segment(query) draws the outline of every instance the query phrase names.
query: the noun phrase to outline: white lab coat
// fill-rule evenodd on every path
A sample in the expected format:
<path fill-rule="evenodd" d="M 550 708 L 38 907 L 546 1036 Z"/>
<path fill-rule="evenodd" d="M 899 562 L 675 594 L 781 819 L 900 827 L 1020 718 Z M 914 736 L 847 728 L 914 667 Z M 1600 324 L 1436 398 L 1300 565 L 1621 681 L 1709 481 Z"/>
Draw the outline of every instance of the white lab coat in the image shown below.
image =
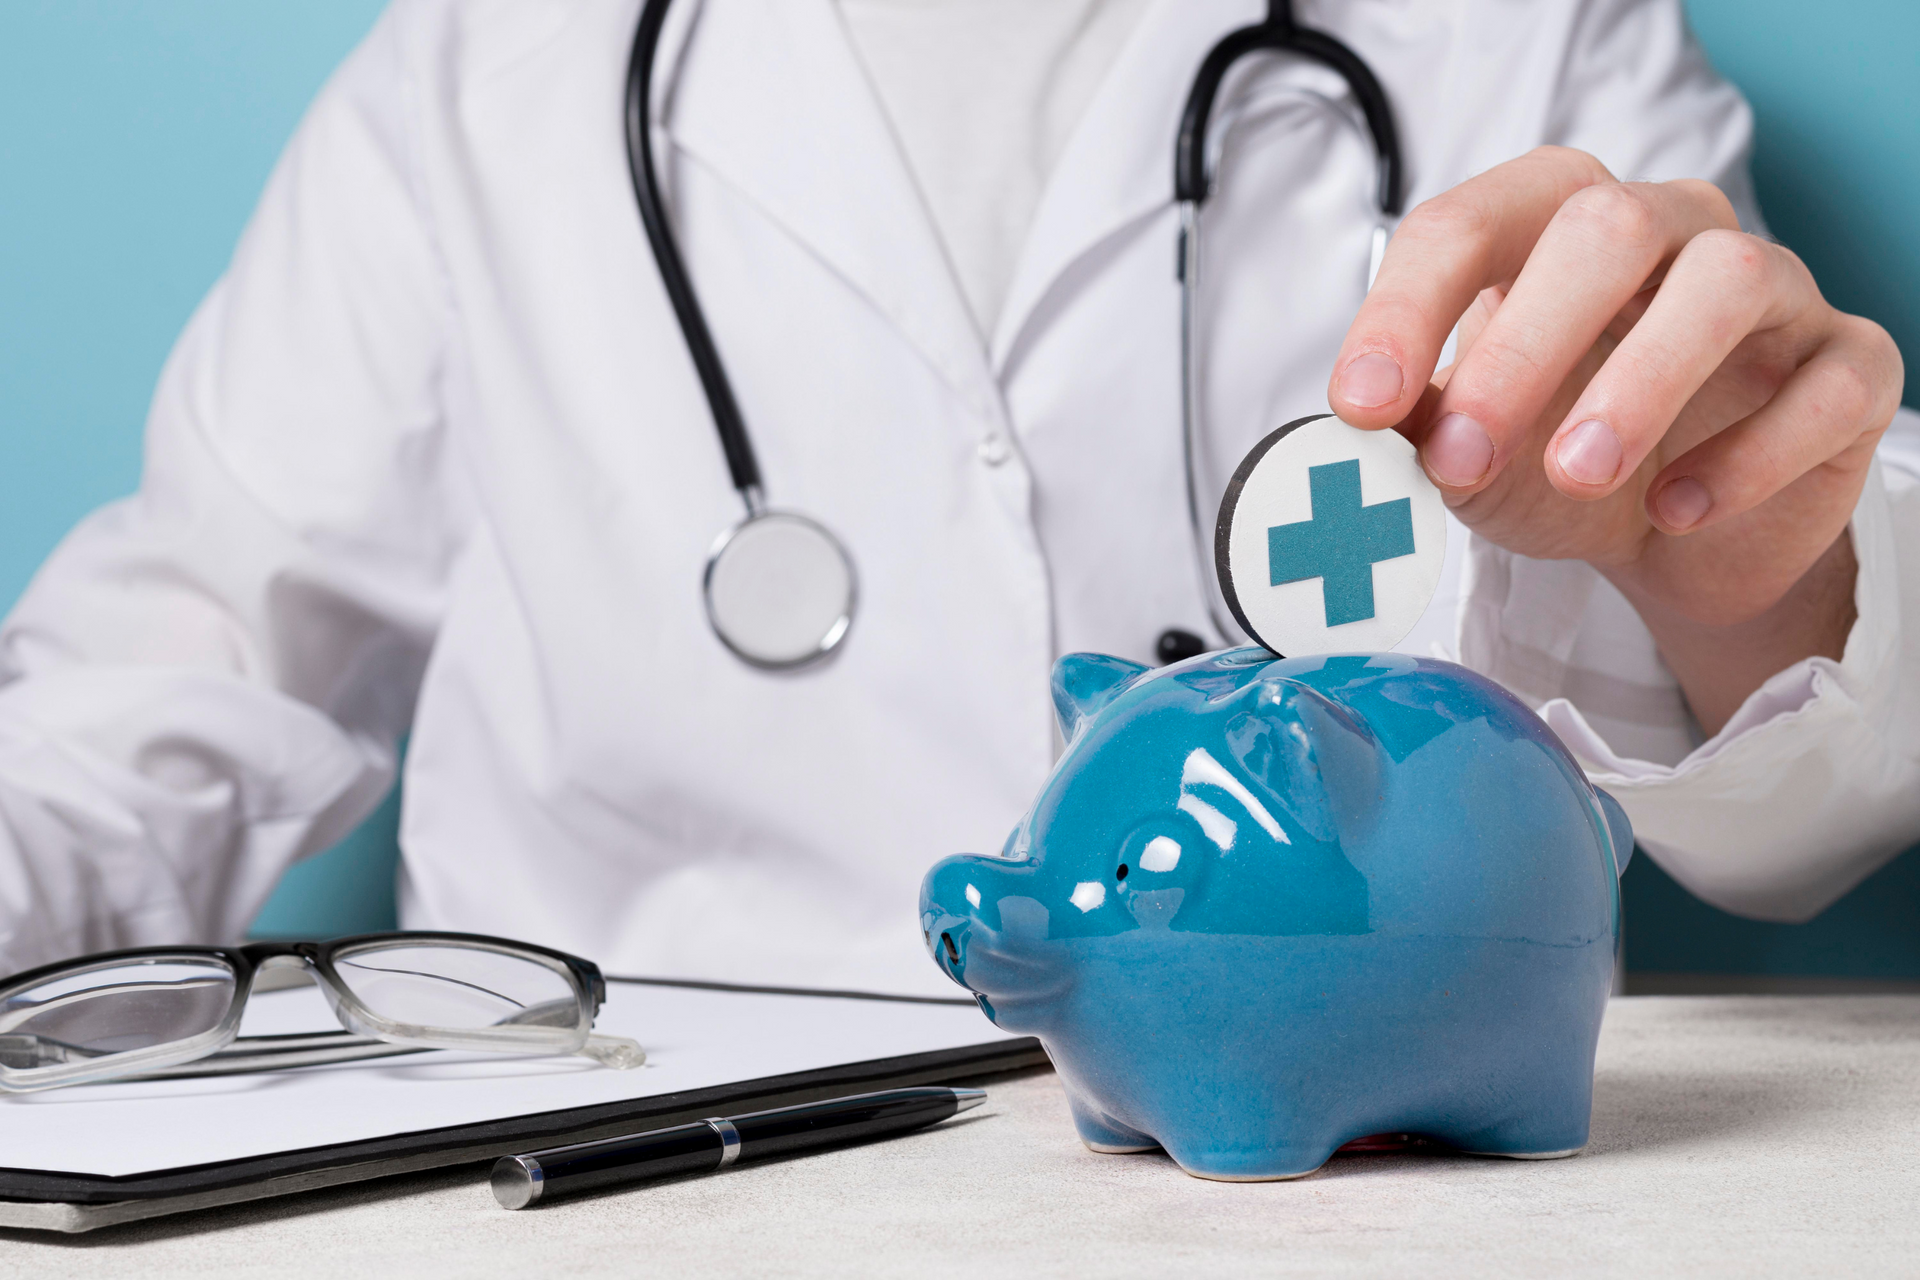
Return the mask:
<path fill-rule="evenodd" d="M 939 855 L 999 848 L 1056 752 L 1046 682 L 1055 655 L 1084 648 L 1144 658 L 1165 627 L 1205 631 L 1180 485 L 1171 133 L 1194 66 L 1222 32 L 1261 13 L 1259 0 L 1158 0 L 1122 55 L 1052 177 L 997 330 L 984 348 L 880 109 L 827 0 L 683 0 L 662 56 L 661 139 L 686 250 L 760 451 L 770 500 L 830 523 L 857 559 L 863 607 L 843 653 L 803 674 L 767 675 L 732 660 L 703 621 L 699 571 L 712 540 L 740 511 L 636 215 L 621 139 L 622 84 L 638 0 L 400 0 L 324 91 L 275 174 L 225 276 L 187 328 L 156 392 L 141 492 L 85 521 L 36 579 L 0 638 L 0 970 L 101 946 L 239 935 L 288 863 L 337 839 L 379 799 L 409 726 L 402 899 L 405 924 L 499 933 L 566 947 L 621 972 L 941 991 L 916 929 L 918 878 Z M 1532 565 L 1456 538 L 1466 597 L 1449 588 L 1416 645 L 1457 651 L 1529 695 L 1611 783 L 1667 866 L 1730 905 L 1786 916 L 1816 908 L 1917 832 L 1912 689 L 1916 498 L 1874 482 L 1859 519 L 1862 610 L 1847 662 L 1801 664 L 1760 723 L 1687 759 L 1684 709 L 1637 621 L 1582 565 Z M 1588 148 L 1624 175 L 1717 178 L 1744 204 L 1748 113 L 1686 38 L 1676 0 L 1324 1 L 1300 12 L 1356 45 L 1393 93 L 1415 202 L 1543 141 Z M 1322 408 L 1330 361 L 1362 295 L 1371 224 L 1369 146 L 1313 95 L 1346 101 L 1338 80 L 1312 66 L 1267 64 L 1230 81 L 1222 187 L 1209 212 L 1205 369 L 1215 490 L 1245 448 L 1279 421 Z"/>

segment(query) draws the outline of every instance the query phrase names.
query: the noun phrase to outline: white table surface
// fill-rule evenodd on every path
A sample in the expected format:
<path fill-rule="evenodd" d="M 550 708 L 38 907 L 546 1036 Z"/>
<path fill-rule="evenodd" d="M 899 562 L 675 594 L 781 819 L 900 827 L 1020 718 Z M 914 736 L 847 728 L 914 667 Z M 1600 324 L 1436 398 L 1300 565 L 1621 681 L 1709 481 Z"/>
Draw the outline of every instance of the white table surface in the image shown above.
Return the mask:
<path fill-rule="evenodd" d="M 1300 1182 L 1232 1184 L 1191 1180 L 1161 1155 L 1101 1156 L 1076 1141 L 1054 1076 L 1044 1071 L 990 1082 L 990 1102 L 945 1126 L 894 1141 L 512 1213 L 496 1208 L 478 1169 L 419 1175 L 66 1237 L 0 1232 L 0 1276 L 53 1280 L 68 1276 L 226 1277 L 872 1275 L 876 1276 L 1393 1274 L 1494 1276 L 1920 1274 L 1920 996 L 1629 998 L 1614 1001 L 1600 1044 L 1592 1144 L 1573 1160 L 1530 1163 L 1441 1155 L 1345 1156 Z"/>

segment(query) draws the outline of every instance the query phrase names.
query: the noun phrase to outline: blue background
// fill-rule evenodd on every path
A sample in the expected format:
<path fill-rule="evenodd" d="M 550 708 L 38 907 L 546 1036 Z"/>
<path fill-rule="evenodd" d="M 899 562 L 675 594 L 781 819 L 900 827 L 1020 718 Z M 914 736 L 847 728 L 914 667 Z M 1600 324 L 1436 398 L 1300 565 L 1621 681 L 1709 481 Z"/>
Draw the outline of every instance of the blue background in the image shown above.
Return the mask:
<path fill-rule="evenodd" d="M 277 154 L 326 74 L 365 31 L 381 7 L 378 0 L 7 0 L 0 8 L 0 602 L 12 602 L 54 543 L 83 513 L 136 487 L 145 407 L 168 347 L 222 266 Z M 1773 231 L 1807 260 L 1835 304 L 1886 324 L 1914 368 L 1920 362 L 1920 5 L 1910 0 L 1859 0 L 1816 6 L 1801 0 L 1691 0 L 1687 8 L 1718 67 L 1748 93 L 1760 118 L 1755 173 Z M 1920 977 L 1920 853 L 1884 870 L 1810 926 L 1788 927 L 1740 921 L 1695 902 L 1642 857 L 1626 877 L 1630 969 Z M 392 799 L 342 847 L 293 869 L 256 925 L 261 934 L 321 934 L 391 926 L 397 802 Z"/>

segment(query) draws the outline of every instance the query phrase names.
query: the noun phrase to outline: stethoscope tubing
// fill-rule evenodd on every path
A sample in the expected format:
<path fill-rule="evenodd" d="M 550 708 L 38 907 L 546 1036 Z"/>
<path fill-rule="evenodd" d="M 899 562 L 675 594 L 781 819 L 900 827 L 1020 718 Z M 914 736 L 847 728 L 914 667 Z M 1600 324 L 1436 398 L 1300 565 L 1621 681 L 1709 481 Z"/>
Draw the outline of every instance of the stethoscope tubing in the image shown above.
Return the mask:
<path fill-rule="evenodd" d="M 769 512 L 764 500 L 762 475 L 750 434 L 678 244 L 660 185 L 651 127 L 654 70 L 671 0 L 646 0 L 637 28 L 628 65 L 624 116 L 629 172 L 645 233 L 710 410 L 732 484 L 745 508 L 743 517 L 726 528 L 711 547 L 701 577 L 702 602 L 711 630 L 726 649 L 752 668 L 772 672 L 796 670 L 819 662 L 835 651 L 848 634 L 859 604 L 857 567 L 845 546 L 826 525 L 796 513 Z M 772 528 L 784 521 L 786 529 L 803 528 L 842 565 L 846 582 L 832 619 L 816 640 L 798 652 L 764 653 L 755 650 L 722 615 L 716 600 L 716 583 L 724 563 L 750 528 Z"/>
<path fill-rule="evenodd" d="M 1212 176 L 1209 170 L 1208 136 L 1218 93 L 1228 73 L 1243 57 L 1262 52 L 1293 53 L 1331 68 L 1345 80 L 1359 105 L 1376 150 L 1378 164 L 1376 202 L 1384 219 L 1396 219 L 1404 209 L 1404 162 L 1390 101 L 1368 64 L 1348 46 L 1329 34 L 1295 23 L 1290 0 L 1269 0 L 1269 15 L 1263 22 L 1231 32 L 1211 49 L 1196 74 L 1184 106 L 1176 141 L 1174 161 L 1174 197 L 1177 204 L 1203 206 L 1211 196 Z"/>
<path fill-rule="evenodd" d="M 1262 52 L 1293 53 L 1329 67 L 1344 79 L 1359 105 L 1376 152 L 1378 221 L 1372 240 L 1367 282 L 1370 288 L 1384 253 L 1388 223 L 1400 216 L 1404 194 L 1404 163 L 1390 102 L 1377 77 L 1359 55 L 1333 36 L 1295 23 L 1290 0 L 1270 0 L 1265 21 L 1229 33 L 1211 49 L 1199 67 L 1183 108 L 1174 154 L 1174 193 L 1180 221 L 1178 277 L 1181 288 L 1181 389 L 1182 447 L 1190 537 L 1205 608 L 1216 631 L 1230 645 L 1239 635 L 1221 616 L 1210 532 L 1200 506 L 1202 415 L 1198 372 L 1201 211 L 1213 191 L 1207 139 L 1217 99 L 1226 76 L 1243 57 Z M 712 585 L 717 561 L 742 528 L 765 515 L 762 475 L 751 437 L 676 239 L 660 186 L 651 130 L 654 65 L 672 0 L 646 0 L 636 30 L 626 78 L 625 125 L 630 177 L 648 241 L 711 413 L 731 480 L 745 507 L 745 519 L 722 534 L 709 556 L 703 581 L 710 624 L 727 648 L 752 665 L 773 668 L 804 665 L 835 649 L 850 625 L 854 598 L 815 654 L 795 661 L 766 662 L 739 647 L 714 612 Z M 853 562 L 830 529 L 798 516 L 817 529 L 839 553 L 852 577 Z"/>
<path fill-rule="evenodd" d="M 763 483 L 755 449 L 672 228 L 659 183 L 650 124 L 655 60 L 672 0 L 646 0 L 631 51 L 626 84 L 625 122 L 630 175 L 643 225 L 667 293 L 709 405 L 732 483 L 752 517 L 761 513 Z"/>
<path fill-rule="evenodd" d="M 1213 192 L 1209 140 L 1215 105 L 1226 76 L 1244 57 L 1264 52 L 1293 53 L 1328 66 L 1344 79 L 1359 104 L 1376 152 L 1378 220 L 1370 247 L 1367 284 L 1370 289 L 1384 254 L 1389 221 L 1400 216 L 1403 198 L 1404 164 L 1389 99 L 1364 59 L 1336 38 L 1294 22 L 1290 0 L 1271 0 L 1265 21 L 1231 32 L 1211 49 L 1196 74 L 1183 109 L 1174 155 L 1174 192 L 1180 222 L 1176 273 L 1180 287 L 1181 393 L 1182 452 L 1191 549 L 1206 611 L 1217 634 L 1227 645 L 1239 642 L 1245 632 L 1227 621 L 1220 608 L 1228 586 L 1218 581 L 1211 523 L 1203 513 L 1201 496 L 1203 417 L 1199 371 L 1199 295 L 1202 265 L 1201 211 Z"/>

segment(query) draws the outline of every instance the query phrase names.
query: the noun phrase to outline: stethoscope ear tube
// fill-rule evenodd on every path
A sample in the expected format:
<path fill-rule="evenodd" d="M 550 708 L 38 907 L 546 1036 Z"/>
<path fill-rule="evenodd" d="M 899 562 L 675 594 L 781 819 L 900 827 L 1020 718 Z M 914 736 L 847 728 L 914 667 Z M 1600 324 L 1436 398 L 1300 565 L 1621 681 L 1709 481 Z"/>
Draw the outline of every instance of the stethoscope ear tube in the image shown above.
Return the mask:
<path fill-rule="evenodd" d="M 1177 276 L 1181 287 L 1182 446 L 1192 550 L 1208 615 L 1218 635 L 1229 645 L 1252 633 L 1232 596 L 1232 588 L 1205 528 L 1200 491 L 1203 466 L 1199 362 L 1200 210 L 1211 194 L 1208 141 L 1214 108 L 1225 77 L 1241 57 L 1260 52 L 1291 52 L 1326 65 L 1342 76 L 1361 107 L 1376 152 L 1379 219 L 1372 236 L 1366 282 L 1370 290 L 1385 254 L 1389 222 L 1401 213 L 1404 179 L 1402 158 L 1389 100 L 1365 61 L 1335 37 L 1295 24 L 1289 0 L 1271 0 L 1265 21 L 1233 31 L 1216 44 L 1203 61 L 1185 103 L 1176 140 L 1174 186 L 1180 224 Z M 1223 597 L 1238 627 L 1232 626 L 1217 607 Z M 1288 428 L 1268 438 L 1276 441 Z"/>
<path fill-rule="evenodd" d="M 1291 52 L 1330 67 L 1346 81 L 1359 104 L 1375 147 L 1378 166 L 1377 202 L 1384 221 L 1399 217 L 1404 207 L 1404 165 L 1389 98 L 1367 64 L 1351 48 L 1329 34 L 1295 24 L 1289 0 L 1270 0 L 1266 21 L 1231 32 L 1210 51 L 1196 75 L 1183 110 L 1175 150 L 1175 202 L 1203 206 L 1211 194 L 1207 142 L 1214 106 L 1226 75 L 1242 57 L 1258 52 Z"/>
<path fill-rule="evenodd" d="M 1200 400 L 1198 313 L 1201 237 L 1198 203 L 1183 201 L 1179 204 L 1180 224 L 1178 256 L 1178 275 L 1181 291 L 1180 339 L 1182 455 L 1185 483 L 1186 512 L 1195 567 L 1209 620 L 1219 638 L 1229 646 L 1239 643 L 1245 631 L 1237 631 L 1218 609 L 1219 591 L 1226 591 L 1226 583 L 1216 581 L 1205 528 L 1200 482 L 1205 466 L 1200 427 L 1202 411 Z"/>

